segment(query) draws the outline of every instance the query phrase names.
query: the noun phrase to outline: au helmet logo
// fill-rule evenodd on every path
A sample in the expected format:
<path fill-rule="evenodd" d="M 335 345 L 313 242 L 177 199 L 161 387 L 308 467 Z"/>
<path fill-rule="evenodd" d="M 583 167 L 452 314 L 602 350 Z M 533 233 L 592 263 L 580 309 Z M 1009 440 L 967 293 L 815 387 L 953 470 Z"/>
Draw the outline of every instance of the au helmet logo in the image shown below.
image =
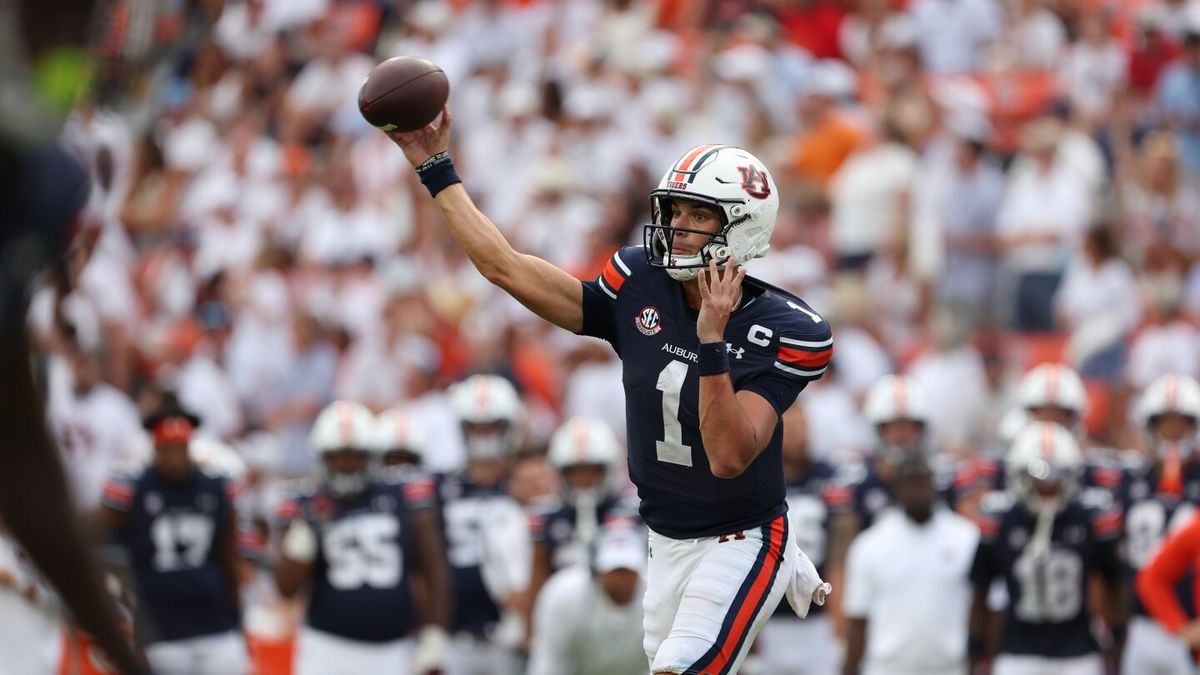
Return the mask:
<path fill-rule="evenodd" d="M 743 181 L 741 186 L 748 195 L 756 199 L 765 199 L 769 197 L 771 193 L 769 182 L 765 173 L 755 165 L 737 167 Z"/>
<path fill-rule="evenodd" d="M 640 332 L 647 336 L 652 336 L 660 332 L 662 328 L 661 322 L 658 310 L 652 306 L 647 306 L 642 308 L 635 317 L 635 325 Z"/>

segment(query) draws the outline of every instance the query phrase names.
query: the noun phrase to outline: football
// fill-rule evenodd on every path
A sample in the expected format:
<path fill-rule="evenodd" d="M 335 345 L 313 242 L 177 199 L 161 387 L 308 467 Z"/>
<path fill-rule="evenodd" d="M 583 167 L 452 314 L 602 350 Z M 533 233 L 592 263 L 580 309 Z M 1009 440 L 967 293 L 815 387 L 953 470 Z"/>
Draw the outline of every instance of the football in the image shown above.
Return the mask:
<path fill-rule="evenodd" d="M 449 92 L 449 82 L 444 72 L 436 65 L 428 60 L 414 57 L 400 56 L 383 61 L 372 70 L 360 88 L 358 102 L 361 113 L 368 122 L 385 131 L 413 131 L 421 128 L 433 121 L 441 111 L 447 100 Z"/>

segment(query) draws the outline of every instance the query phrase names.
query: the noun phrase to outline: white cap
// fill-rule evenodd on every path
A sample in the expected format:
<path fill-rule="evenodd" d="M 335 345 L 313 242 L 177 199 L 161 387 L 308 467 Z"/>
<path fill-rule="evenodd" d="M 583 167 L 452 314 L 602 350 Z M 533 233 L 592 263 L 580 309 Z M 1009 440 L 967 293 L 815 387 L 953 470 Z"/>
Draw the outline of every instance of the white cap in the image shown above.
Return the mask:
<path fill-rule="evenodd" d="M 1137 413 L 1141 424 L 1147 424 L 1155 417 L 1168 413 L 1176 413 L 1200 421 L 1200 386 L 1195 379 L 1185 375 L 1168 374 L 1159 377 L 1146 388 L 1138 402 Z"/>
<path fill-rule="evenodd" d="M 314 422 L 311 433 L 311 443 L 314 452 L 319 456 L 325 453 L 348 448 L 367 451 L 374 446 L 375 424 L 374 416 L 364 405 L 348 401 L 335 401 L 321 411 Z"/>
<path fill-rule="evenodd" d="M 424 427 L 419 420 L 400 407 L 393 407 L 380 414 L 376 422 L 376 432 L 374 450 L 380 453 L 386 453 L 396 450 L 406 450 L 418 456 L 423 461 L 427 451 L 427 440 Z"/>
<path fill-rule="evenodd" d="M 556 430 L 550 443 L 548 455 L 550 462 L 559 469 L 582 464 L 594 464 L 608 466 L 615 462 L 619 454 L 618 442 L 610 427 L 601 420 L 583 417 L 573 417 Z"/>
<path fill-rule="evenodd" d="M 597 573 L 604 573 L 618 569 L 626 569 L 641 573 L 646 571 L 648 554 L 645 539 L 640 529 L 629 527 L 604 529 L 597 538 L 593 567 Z"/>

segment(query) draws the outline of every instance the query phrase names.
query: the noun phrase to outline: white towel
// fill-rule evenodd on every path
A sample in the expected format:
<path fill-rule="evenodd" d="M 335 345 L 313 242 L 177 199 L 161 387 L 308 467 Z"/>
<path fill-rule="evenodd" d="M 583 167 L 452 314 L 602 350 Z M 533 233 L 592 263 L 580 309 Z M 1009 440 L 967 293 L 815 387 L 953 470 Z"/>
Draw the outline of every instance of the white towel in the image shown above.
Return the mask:
<path fill-rule="evenodd" d="M 832 590 L 832 585 L 821 579 L 814 565 L 804 552 L 800 549 L 793 539 L 789 544 L 796 555 L 796 561 L 793 574 L 786 590 L 786 598 L 795 613 L 802 619 L 806 618 L 812 603 L 822 606 Z"/>

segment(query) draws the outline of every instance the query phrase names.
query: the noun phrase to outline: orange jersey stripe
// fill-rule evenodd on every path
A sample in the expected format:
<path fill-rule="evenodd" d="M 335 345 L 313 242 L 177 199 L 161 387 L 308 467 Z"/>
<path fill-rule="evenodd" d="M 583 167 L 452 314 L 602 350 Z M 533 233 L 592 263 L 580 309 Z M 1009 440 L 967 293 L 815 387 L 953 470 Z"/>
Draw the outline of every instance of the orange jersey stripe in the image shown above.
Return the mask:
<path fill-rule="evenodd" d="M 617 270 L 611 258 L 610 258 L 606 264 L 602 272 L 604 280 L 614 292 L 619 292 L 625 281 L 625 277 Z"/>
<path fill-rule="evenodd" d="M 819 352 L 812 352 L 780 346 L 779 351 L 779 360 L 789 364 L 812 368 L 821 367 L 825 365 L 829 362 L 832 352 L 832 347 Z"/>

